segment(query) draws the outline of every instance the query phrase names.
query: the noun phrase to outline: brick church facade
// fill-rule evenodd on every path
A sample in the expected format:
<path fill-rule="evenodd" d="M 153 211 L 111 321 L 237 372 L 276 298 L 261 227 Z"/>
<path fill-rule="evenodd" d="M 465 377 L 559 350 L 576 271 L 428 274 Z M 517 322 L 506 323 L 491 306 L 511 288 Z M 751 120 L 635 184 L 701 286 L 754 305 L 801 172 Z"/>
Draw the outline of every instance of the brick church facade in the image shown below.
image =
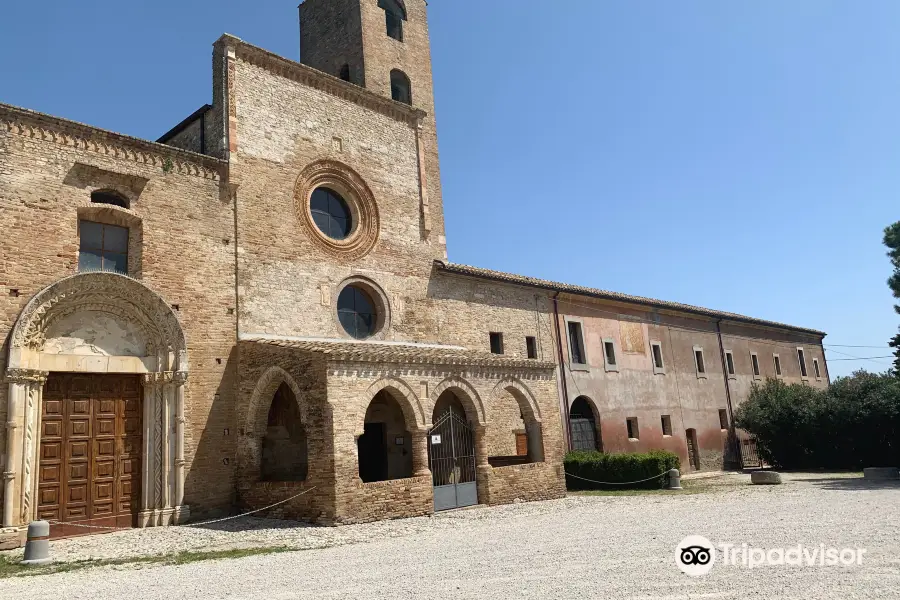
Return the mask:
<path fill-rule="evenodd" d="M 14 537 L 35 517 L 54 522 L 54 535 L 79 534 L 90 528 L 159 526 L 281 502 L 269 515 L 333 525 L 419 515 L 460 506 L 558 498 L 566 493 L 561 457 L 569 446 L 625 452 L 663 446 L 680 454 L 687 468 L 720 468 L 727 457 L 732 412 L 756 380 L 769 376 L 824 385 L 828 382 L 820 332 L 700 308 L 582 288 L 453 264 L 447 260 L 425 0 L 307 0 L 300 6 L 301 64 L 226 35 L 213 46 L 213 100 L 154 143 L 8 105 L 0 105 L 0 331 L 4 342 L 0 363 L 5 382 L 0 388 L 3 531 Z"/>

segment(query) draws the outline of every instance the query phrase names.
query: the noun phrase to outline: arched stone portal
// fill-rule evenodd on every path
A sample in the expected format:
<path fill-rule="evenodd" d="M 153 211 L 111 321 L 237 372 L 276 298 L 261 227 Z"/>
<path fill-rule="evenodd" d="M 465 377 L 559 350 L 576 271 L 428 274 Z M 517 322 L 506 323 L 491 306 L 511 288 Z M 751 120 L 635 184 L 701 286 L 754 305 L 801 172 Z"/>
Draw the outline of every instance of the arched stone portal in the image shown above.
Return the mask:
<path fill-rule="evenodd" d="M 184 389 L 188 372 L 187 346 L 182 328 L 172 309 L 158 294 L 136 280 L 120 274 L 91 272 L 67 277 L 47 287 L 32 298 L 21 313 L 12 332 L 6 377 L 8 382 L 7 457 L 4 493 L 3 523 L 7 528 L 25 525 L 36 517 L 38 480 L 37 470 L 40 453 L 42 398 L 45 381 L 54 373 L 140 375 L 144 386 L 141 418 L 141 476 L 137 526 L 165 525 L 185 521 L 190 513 L 184 502 L 184 436 L 185 430 Z"/>

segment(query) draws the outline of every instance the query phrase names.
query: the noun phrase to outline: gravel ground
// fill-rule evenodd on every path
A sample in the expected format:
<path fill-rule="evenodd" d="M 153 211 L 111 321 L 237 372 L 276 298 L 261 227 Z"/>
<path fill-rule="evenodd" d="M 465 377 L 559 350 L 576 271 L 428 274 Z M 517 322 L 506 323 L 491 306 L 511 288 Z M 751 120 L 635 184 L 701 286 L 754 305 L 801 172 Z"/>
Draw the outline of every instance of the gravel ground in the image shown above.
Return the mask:
<path fill-rule="evenodd" d="M 730 475 L 702 482 L 714 491 L 692 495 L 574 496 L 558 501 L 456 511 L 433 517 L 337 528 L 300 527 L 259 519 L 242 519 L 227 525 L 232 531 L 184 528 L 133 531 L 53 543 L 56 558 L 117 557 L 167 553 L 188 549 L 219 549 L 261 546 L 288 546 L 308 551 L 173 566 L 107 567 L 51 575 L 0 580 L 0 598 L 196 599 L 403 598 L 559 598 L 685 599 L 690 598 L 900 598 L 900 484 L 872 484 L 855 477 L 820 475 L 790 475 L 781 487 L 746 486 L 747 476 Z M 674 548 L 681 539 L 695 533 L 716 542 L 767 548 L 805 546 L 861 547 L 867 549 L 862 566 L 816 567 L 772 566 L 753 569 L 717 564 L 708 576 L 689 579 L 675 567 Z"/>

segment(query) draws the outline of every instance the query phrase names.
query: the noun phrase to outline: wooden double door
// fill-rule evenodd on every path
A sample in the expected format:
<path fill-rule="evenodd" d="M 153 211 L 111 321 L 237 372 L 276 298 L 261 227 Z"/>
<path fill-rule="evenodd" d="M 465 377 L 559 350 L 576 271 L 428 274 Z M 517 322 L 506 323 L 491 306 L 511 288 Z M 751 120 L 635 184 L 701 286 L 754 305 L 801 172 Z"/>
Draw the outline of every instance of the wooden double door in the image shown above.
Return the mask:
<path fill-rule="evenodd" d="M 59 374 L 53 373 L 47 380 L 42 402 L 37 517 L 51 522 L 51 538 L 100 533 L 106 528 L 125 528 L 135 526 L 140 503 L 142 438 L 142 388 L 139 376 L 122 375 Z"/>

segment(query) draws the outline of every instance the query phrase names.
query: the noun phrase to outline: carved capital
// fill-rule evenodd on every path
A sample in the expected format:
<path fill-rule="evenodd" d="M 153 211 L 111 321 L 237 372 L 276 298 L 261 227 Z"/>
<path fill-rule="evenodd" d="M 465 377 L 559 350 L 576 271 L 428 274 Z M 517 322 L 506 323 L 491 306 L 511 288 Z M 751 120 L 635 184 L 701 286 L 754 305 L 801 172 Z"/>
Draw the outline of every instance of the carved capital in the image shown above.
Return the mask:
<path fill-rule="evenodd" d="M 175 462 L 175 466 L 182 467 L 186 465 L 186 460 L 184 459 L 176 459 Z"/>
<path fill-rule="evenodd" d="M 173 374 L 173 380 L 176 386 L 180 387 L 185 385 L 188 377 L 188 373 L 184 371 L 178 371 Z"/>
<path fill-rule="evenodd" d="M 8 383 L 23 384 L 36 383 L 43 384 L 46 380 L 49 374 L 48 372 L 31 369 L 9 368 L 5 378 Z"/>
<path fill-rule="evenodd" d="M 17 474 L 13 471 L 6 471 L 4 472 L 3 473 L 3 479 L 7 480 L 11 480 L 15 478 Z"/>
<path fill-rule="evenodd" d="M 16 422 L 12 421 L 8 421 L 6 424 L 7 430 L 11 431 L 15 430 L 18 426 Z"/>

